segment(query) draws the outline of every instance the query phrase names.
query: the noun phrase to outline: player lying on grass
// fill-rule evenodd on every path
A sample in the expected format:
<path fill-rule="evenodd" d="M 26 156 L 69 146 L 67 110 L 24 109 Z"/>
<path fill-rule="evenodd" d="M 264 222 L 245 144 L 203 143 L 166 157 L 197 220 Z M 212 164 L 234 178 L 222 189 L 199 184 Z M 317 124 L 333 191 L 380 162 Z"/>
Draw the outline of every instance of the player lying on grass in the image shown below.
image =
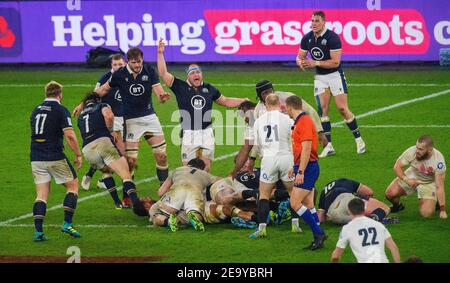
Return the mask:
<path fill-rule="evenodd" d="M 161 198 L 158 202 L 157 210 L 152 218 L 157 226 L 166 226 L 169 224 L 165 221 L 174 221 L 180 213 L 182 209 L 186 212 L 188 222 L 198 231 L 204 231 L 204 214 L 205 207 L 204 194 L 206 187 L 219 179 L 203 170 L 205 168 L 205 164 L 203 160 L 199 158 L 194 158 L 189 161 L 187 165 L 176 168 L 169 176 L 159 189 L 158 194 Z M 135 213 L 142 215 L 142 209 L 138 212 L 136 207 Z M 142 208 L 142 203 L 138 205 Z"/>
<path fill-rule="evenodd" d="M 126 159 L 117 148 L 112 135 L 114 120 L 114 115 L 109 105 L 101 102 L 100 96 L 96 92 L 91 92 L 86 95 L 83 100 L 83 108 L 78 119 L 78 125 L 83 141 L 83 147 L 82 152 L 92 167 L 94 166 L 103 172 L 103 181 L 106 187 L 114 201 L 116 209 L 122 209 L 122 203 L 118 196 L 115 182 L 112 176 L 113 171 L 123 180 L 123 188 L 126 193 L 134 204 L 138 199 L 136 192 L 136 188 L 134 183 Z"/>
<path fill-rule="evenodd" d="M 341 178 L 332 181 L 325 185 L 320 194 L 318 209 L 319 222 L 330 221 L 337 224 L 347 224 L 352 218 L 347 208 L 350 201 L 355 198 L 359 198 L 364 201 L 365 205 L 364 215 L 385 224 L 398 222 L 398 218 L 387 218 L 386 216 L 391 212 L 387 205 L 373 197 L 373 190 L 368 186 L 356 181 L 350 179 Z"/>

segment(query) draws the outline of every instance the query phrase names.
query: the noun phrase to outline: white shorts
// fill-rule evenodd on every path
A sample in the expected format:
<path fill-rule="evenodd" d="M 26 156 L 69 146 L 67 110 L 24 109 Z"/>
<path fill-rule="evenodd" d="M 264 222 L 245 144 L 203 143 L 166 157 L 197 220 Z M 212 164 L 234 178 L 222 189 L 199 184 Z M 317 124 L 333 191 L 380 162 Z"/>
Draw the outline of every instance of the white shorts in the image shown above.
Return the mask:
<path fill-rule="evenodd" d="M 203 190 L 191 185 L 192 184 L 183 183 L 185 184 L 177 184 L 173 185 L 161 199 L 162 203 L 178 211 L 183 209 L 187 212 L 193 210 L 199 212 L 203 217 L 204 213 L 204 201 Z"/>
<path fill-rule="evenodd" d="M 148 134 L 157 136 L 164 135 L 159 119 L 154 113 L 150 115 L 126 120 L 126 142 L 139 142 L 140 138 L 145 134 Z"/>
<path fill-rule="evenodd" d="M 351 216 L 349 211 L 348 209 L 348 205 L 351 200 L 358 197 L 350 193 L 343 193 L 336 197 L 336 198 L 330 206 L 327 212 L 327 216 L 331 222 L 338 224 L 346 224 L 351 221 Z"/>
<path fill-rule="evenodd" d="M 290 177 L 288 176 L 288 172 L 292 169 L 294 165 L 293 156 L 291 155 L 280 155 L 278 156 L 273 156 L 263 157 L 261 162 L 261 166 L 260 181 L 267 183 L 275 183 L 280 180 L 287 182 L 294 181 L 294 176 Z"/>
<path fill-rule="evenodd" d="M 122 137 L 123 137 L 124 133 L 124 122 L 123 117 L 116 116 L 114 117 L 113 130 L 115 132 L 120 132 Z"/>
<path fill-rule="evenodd" d="M 106 166 L 108 166 L 113 162 L 121 158 L 121 156 L 117 148 L 112 142 L 110 138 L 106 137 L 102 137 L 93 141 L 85 146 L 82 150 L 84 156 L 91 166 L 95 166 L 97 169 L 101 169 Z"/>
<path fill-rule="evenodd" d="M 212 126 L 208 128 L 203 130 L 183 130 L 183 134 L 181 142 L 181 153 L 183 162 L 187 162 L 192 159 L 199 157 L 203 157 L 208 159 L 212 161 L 214 158 L 214 153 L 215 145 L 214 147 L 215 140 L 213 131 Z"/>
<path fill-rule="evenodd" d="M 167 216 L 168 216 L 168 213 L 162 210 L 160 206 L 161 206 L 161 199 L 151 206 L 151 207 L 149 211 L 149 222 L 154 222 L 154 218 L 159 214 L 161 214 Z M 182 225 L 186 224 L 188 223 L 188 219 L 184 210 L 182 210 L 178 212 L 177 217 L 177 222 Z"/>
<path fill-rule="evenodd" d="M 345 93 L 347 93 L 347 88 L 345 75 L 340 73 L 341 72 L 337 71 L 332 73 L 324 75 L 315 75 L 314 84 L 314 95 L 317 96 L 325 92 L 326 89 L 329 88 L 332 95 L 335 96 Z"/>
<path fill-rule="evenodd" d="M 35 184 L 41 184 L 50 182 L 52 176 L 55 180 L 56 184 L 63 184 L 71 181 L 77 178 L 75 171 L 72 166 L 67 159 L 64 159 L 56 161 L 32 161 L 31 164 L 33 177 Z"/>

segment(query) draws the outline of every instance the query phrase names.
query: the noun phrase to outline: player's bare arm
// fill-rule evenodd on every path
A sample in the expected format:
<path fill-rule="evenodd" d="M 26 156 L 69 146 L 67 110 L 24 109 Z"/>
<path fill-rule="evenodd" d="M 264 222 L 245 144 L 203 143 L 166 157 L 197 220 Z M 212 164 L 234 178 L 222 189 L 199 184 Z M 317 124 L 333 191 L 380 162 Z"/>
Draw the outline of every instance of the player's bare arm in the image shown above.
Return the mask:
<path fill-rule="evenodd" d="M 403 170 L 404 165 L 403 165 L 401 161 L 397 160 L 395 164 L 393 170 L 394 168 L 394 171 L 399 178 L 405 182 L 411 187 L 413 188 L 417 186 L 418 184 L 417 180 L 413 178 L 408 178 L 405 174 Z"/>
<path fill-rule="evenodd" d="M 245 101 L 250 100 L 247 98 L 238 98 L 226 97 L 223 95 L 221 95 L 215 102 L 219 104 L 220 105 L 227 107 L 237 107 L 242 103 Z"/>
<path fill-rule="evenodd" d="M 331 262 L 334 263 L 339 263 L 341 259 L 342 255 L 344 251 L 344 249 L 337 247 L 336 247 L 332 254 L 331 258 Z"/>
<path fill-rule="evenodd" d="M 103 107 L 102 109 L 102 113 L 104 117 L 105 123 L 109 131 L 112 132 L 113 130 L 114 119 L 114 115 L 111 108 L 109 107 Z"/>
<path fill-rule="evenodd" d="M 249 154 L 253 146 L 247 138 L 239 151 L 239 152 L 236 158 L 235 165 L 235 166 L 233 170 L 230 174 L 230 176 L 234 179 L 238 172 L 239 172 L 246 162 L 249 156 Z"/>
<path fill-rule="evenodd" d="M 305 60 L 307 55 L 307 51 L 305 51 L 301 49 L 300 49 L 297 56 L 296 60 L 296 64 L 298 65 L 300 69 L 304 71 L 306 69 L 303 67 L 303 63 Z"/>
<path fill-rule="evenodd" d="M 64 135 L 68 145 L 75 154 L 76 156 L 74 161 L 73 161 L 78 171 L 81 167 L 82 163 L 82 157 L 81 152 L 79 148 L 78 142 L 75 134 L 73 128 L 68 128 L 64 130 Z"/>
<path fill-rule="evenodd" d="M 391 236 L 390 238 L 386 239 L 385 242 L 386 247 L 391 251 L 392 256 L 395 263 L 400 263 L 400 255 L 399 250 L 396 244 L 393 240 Z"/>
<path fill-rule="evenodd" d="M 447 216 L 445 204 L 445 189 L 444 185 L 445 179 L 445 173 L 435 174 L 435 181 L 437 189 L 436 192 L 440 208 L 440 213 L 439 215 L 441 219 L 447 219 Z"/>
<path fill-rule="evenodd" d="M 161 197 L 170 189 L 173 183 L 171 179 L 169 178 L 167 178 L 161 186 L 158 191 L 158 196 Z"/>
<path fill-rule="evenodd" d="M 96 86 L 97 87 L 93 90 L 101 97 L 102 97 L 108 93 L 108 92 L 111 88 L 108 81 L 101 86 L 100 87 Z M 81 103 L 75 107 L 72 113 L 72 117 L 73 115 L 74 117 L 79 115 L 84 107 L 84 105 L 85 104 Z"/>
<path fill-rule="evenodd" d="M 152 85 L 153 90 L 157 96 L 158 102 L 161 103 L 165 103 L 169 98 L 170 100 L 171 94 L 165 91 L 161 85 L 162 84 L 157 84 L 153 86 Z"/>
<path fill-rule="evenodd" d="M 168 72 L 167 67 L 164 56 L 165 45 L 163 40 L 162 37 L 159 41 L 157 57 L 157 66 L 159 74 L 167 86 L 170 87 L 172 86 L 174 80 L 174 76 L 170 73 Z"/>

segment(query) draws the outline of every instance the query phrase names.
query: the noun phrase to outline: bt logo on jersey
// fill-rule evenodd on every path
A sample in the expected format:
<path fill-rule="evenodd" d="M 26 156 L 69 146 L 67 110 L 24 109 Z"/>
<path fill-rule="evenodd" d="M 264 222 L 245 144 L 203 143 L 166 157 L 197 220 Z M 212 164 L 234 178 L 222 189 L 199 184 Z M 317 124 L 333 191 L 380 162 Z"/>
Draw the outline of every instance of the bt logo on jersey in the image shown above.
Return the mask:
<path fill-rule="evenodd" d="M 141 84 L 132 84 L 129 89 L 130 94 L 134 96 L 139 96 L 143 94 L 145 90 L 144 86 Z"/>
<path fill-rule="evenodd" d="M 199 95 L 195 95 L 191 100 L 191 105 L 196 109 L 201 109 L 205 106 L 206 102 L 204 98 L 203 97 Z"/>

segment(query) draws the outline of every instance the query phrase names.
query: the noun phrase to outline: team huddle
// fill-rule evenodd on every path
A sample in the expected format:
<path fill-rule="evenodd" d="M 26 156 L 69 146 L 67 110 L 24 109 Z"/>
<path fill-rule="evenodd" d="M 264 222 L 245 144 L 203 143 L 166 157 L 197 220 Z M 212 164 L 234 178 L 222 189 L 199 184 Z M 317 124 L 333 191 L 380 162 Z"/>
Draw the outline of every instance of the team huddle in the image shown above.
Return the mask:
<path fill-rule="evenodd" d="M 203 72 L 198 64 L 188 65 L 186 81 L 168 72 L 164 56 L 165 43 L 160 39 L 157 56 L 157 72 L 143 61 L 143 52 L 138 48 L 130 48 L 127 53 L 127 63 L 120 53 L 111 57 L 111 70 L 99 79 L 94 90 L 86 94 L 82 101 L 73 111 L 82 140 L 81 151 L 73 128 L 71 114 L 61 103 L 63 96 L 63 86 L 53 80 L 45 86 L 46 100 L 34 109 L 30 117 L 31 135 L 31 166 L 37 194 L 33 207 L 35 229 L 34 242 L 48 241 L 43 229 L 51 178 L 58 184 L 62 184 L 68 190 L 63 202 L 64 220 L 61 231 L 76 238 L 81 236 L 72 221 L 78 198 L 78 179 L 74 168 L 64 153 L 64 138 L 76 157 L 73 163 L 79 171 L 84 158 L 91 166 L 80 184 L 85 190 L 89 189 L 90 181 L 97 170 L 102 173 L 100 185 L 108 191 L 117 210 L 131 208 L 136 215 L 148 217 L 153 225 L 166 227 L 175 233 L 182 226 L 191 226 L 198 231 L 205 231 L 206 224 L 231 223 L 238 227 L 256 229 L 248 238 L 255 239 L 267 237 L 267 226 L 291 221 L 292 232 L 301 232 L 300 219 L 311 228 L 313 239 L 308 250 L 322 249 L 328 237 L 320 223 L 327 221 L 344 225 L 332 258 L 333 263 L 339 261 L 345 247 L 349 244 L 359 262 L 388 262 L 384 247 L 389 247 L 395 262 L 400 262 L 400 254 L 392 237 L 383 224 L 397 223 L 399 218 L 387 216 L 405 209 L 399 198 L 417 192 L 421 216 L 430 217 L 438 209 L 440 218 L 446 219 L 444 182 L 446 166 L 443 155 L 434 147 L 432 138 L 426 135 L 419 137 L 415 146 L 410 147 L 399 157 L 394 166 L 397 177 L 388 187 L 385 194 L 392 207 L 374 198 L 373 189 L 363 183 L 347 178 L 329 180 L 322 190 L 317 190 L 316 183 L 320 176 L 319 160 L 337 153 L 331 142 L 331 122 L 328 116 L 328 107 L 332 96 L 355 140 L 357 154 L 365 154 L 366 148 L 355 117 L 349 109 L 346 80 L 340 63 L 341 43 L 338 35 L 325 28 L 325 14 L 319 10 L 312 15 L 312 31 L 303 37 L 297 60 L 300 69 L 315 68 L 314 92 L 318 111 L 294 93 L 277 91 L 269 80 L 262 80 L 256 84 L 255 90 L 259 100 L 256 104 L 245 98 L 226 97 L 214 86 L 203 81 Z M 211 112 L 214 103 L 236 109 L 246 123 L 245 138 L 228 176 L 218 177 L 210 173 L 214 163 L 215 144 Z M 160 77 L 174 95 L 181 115 L 181 166 L 169 172 L 165 139 L 160 120 L 155 112 L 151 96 L 154 92 L 159 103 L 164 103 L 173 97 L 161 86 Z M 134 180 L 141 138 L 145 140 L 152 149 L 155 161 L 156 175 L 160 183 L 158 191 L 159 201 L 140 195 Z M 122 200 L 118 194 L 113 174 L 121 177 L 123 188 Z M 260 158 L 260 168 L 256 168 L 255 163 Z M 324 150 L 318 155 L 319 143 Z M 310 52 L 312 59 L 305 58 Z"/>

